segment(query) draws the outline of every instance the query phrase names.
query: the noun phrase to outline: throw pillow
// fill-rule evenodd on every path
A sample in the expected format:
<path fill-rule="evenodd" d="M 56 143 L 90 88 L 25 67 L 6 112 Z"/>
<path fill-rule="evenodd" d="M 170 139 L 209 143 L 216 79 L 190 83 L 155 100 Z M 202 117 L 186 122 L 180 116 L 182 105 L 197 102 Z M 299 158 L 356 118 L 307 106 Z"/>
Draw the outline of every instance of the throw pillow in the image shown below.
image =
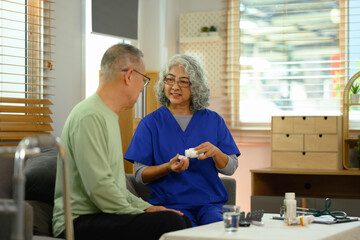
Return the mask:
<path fill-rule="evenodd" d="M 41 149 L 40 155 L 31 157 L 26 160 L 25 163 L 26 188 L 25 196 L 26 200 L 35 200 L 44 202 L 53 205 L 54 197 L 55 180 L 56 176 L 57 159 L 58 151 L 57 147 L 45 147 Z"/>

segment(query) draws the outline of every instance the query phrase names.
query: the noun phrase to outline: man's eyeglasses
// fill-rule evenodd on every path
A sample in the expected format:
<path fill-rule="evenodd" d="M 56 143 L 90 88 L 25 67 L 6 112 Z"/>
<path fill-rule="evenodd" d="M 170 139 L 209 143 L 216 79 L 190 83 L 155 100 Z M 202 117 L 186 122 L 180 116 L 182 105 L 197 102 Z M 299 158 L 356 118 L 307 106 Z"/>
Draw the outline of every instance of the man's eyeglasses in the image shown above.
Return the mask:
<path fill-rule="evenodd" d="M 146 87 L 151 79 L 152 78 L 150 78 L 147 76 L 141 73 L 135 69 L 133 69 L 133 71 L 143 76 L 144 77 L 143 82 L 144 80 L 144 87 Z M 120 71 L 126 72 L 130 69 L 124 69 Z"/>
<path fill-rule="evenodd" d="M 190 86 L 191 84 L 191 83 L 188 78 L 180 78 L 180 80 L 178 81 L 174 80 L 176 79 L 172 77 L 167 77 L 167 75 L 164 79 L 164 83 L 168 85 L 175 85 L 175 83 L 178 84 L 179 87 L 185 88 Z"/>

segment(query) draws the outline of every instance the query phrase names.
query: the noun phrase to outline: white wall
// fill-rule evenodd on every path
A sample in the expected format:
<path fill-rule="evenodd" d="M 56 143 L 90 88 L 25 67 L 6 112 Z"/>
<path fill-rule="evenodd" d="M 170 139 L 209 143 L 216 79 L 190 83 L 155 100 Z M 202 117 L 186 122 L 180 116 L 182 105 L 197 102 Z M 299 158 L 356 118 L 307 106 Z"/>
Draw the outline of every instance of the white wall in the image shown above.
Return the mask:
<path fill-rule="evenodd" d="M 178 52 L 179 26 L 179 17 L 180 13 L 197 12 L 218 11 L 223 9 L 224 3 L 222 0 L 139 0 L 140 5 L 139 18 L 139 47 L 143 52 L 145 56 L 145 62 L 147 69 L 156 70 L 160 70 L 167 60 L 169 58 Z"/>
<path fill-rule="evenodd" d="M 53 120 L 54 136 L 61 136 L 61 132 L 66 119 L 71 110 L 77 103 L 83 99 L 84 93 L 84 86 L 83 69 L 84 65 L 83 56 L 83 40 L 82 36 L 83 30 L 83 10 L 82 1 L 64 0 L 56 1 L 56 2 L 53 6 L 55 10 L 54 18 L 56 19 L 54 24 L 56 29 L 53 31 L 56 36 L 53 41 L 55 46 L 53 47 L 54 69 L 54 75 L 56 79 L 53 84 L 55 85 L 55 96 L 52 98 L 54 105 L 51 109 L 53 113 Z"/>
<path fill-rule="evenodd" d="M 237 198 L 236 197 L 237 203 L 241 208 L 241 210 L 246 212 L 250 211 L 251 183 L 251 175 L 250 170 L 253 169 L 265 168 L 269 168 L 271 164 L 270 160 L 271 158 L 271 146 L 269 145 L 260 146 L 256 145 L 240 145 L 239 148 L 241 155 L 238 159 L 239 163 L 238 169 L 236 171 L 233 176 L 236 180 Z M 254 210 L 260 210 L 259 208 Z"/>
<path fill-rule="evenodd" d="M 166 5 L 165 0 L 139 0 L 139 17 L 138 46 L 144 54 L 144 60 L 147 70 L 159 70 L 166 47 L 163 40 L 164 38 L 164 30 L 166 22 L 164 16 L 164 6 Z"/>

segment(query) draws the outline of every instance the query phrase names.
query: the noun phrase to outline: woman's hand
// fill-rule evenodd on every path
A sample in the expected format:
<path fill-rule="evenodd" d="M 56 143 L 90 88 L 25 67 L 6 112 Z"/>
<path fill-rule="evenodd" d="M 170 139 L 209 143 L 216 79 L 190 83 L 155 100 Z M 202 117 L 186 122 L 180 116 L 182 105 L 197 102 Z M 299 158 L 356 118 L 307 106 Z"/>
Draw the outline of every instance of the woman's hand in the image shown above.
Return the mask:
<path fill-rule="evenodd" d="M 160 165 L 150 166 L 146 167 L 142 173 L 142 179 L 144 183 L 150 183 L 159 179 L 167 175 L 172 172 L 176 172 L 179 173 L 183 171 L 188 169 L 189 165 L 189 159 L 187 158 L 183 158 L 179 160 L 179 154 L 178 154 L 168 162 L 164 163 Z"/>
<path fill-rule="evenodd" d="M 183 171 L 188 169 L 189 165 L 189 158 L 186 157 L 184 158 L 179 159 L 179 154 L 176 155 L 176 156 L 169 161 L 169 168 L 171 171 L 179 173 Z"/>
<path fill-rule="evenodd" d="M 217 167 L 217 168 L 221 169 L 225 168 L 229 160 L 228 161 L 228 156 L 221 151 L 220 149 L 209 142 L 205 142 L 194 148 L 194 149 L 197 153 L 198 154 L 204 153 L 204 155 L 198 157 L 199 160 L 202 160 L 207 158 L 212 157 Z"/>
<path fill-rule="evenodd" d="M 220 149 L 215 146 L 209 142 L 205 142 L 194 148 L 194 149 L 197 153 L 198 154 L 204 153 L 204 155 L 198 157 L 199 160 L 202 160 L 211 157 L 215 157 L 218 155 L 223 154 Z"/>
<path fill-rule="evenodd" d="M 144 210 L 146 212 L 151 212 L 166 211 L 172 211 L 177 213 L 182 216 L 184 215 L 183 213 L 177 210 L 171 209 L 166 208 L 162 206 L 152 206 Z"/>

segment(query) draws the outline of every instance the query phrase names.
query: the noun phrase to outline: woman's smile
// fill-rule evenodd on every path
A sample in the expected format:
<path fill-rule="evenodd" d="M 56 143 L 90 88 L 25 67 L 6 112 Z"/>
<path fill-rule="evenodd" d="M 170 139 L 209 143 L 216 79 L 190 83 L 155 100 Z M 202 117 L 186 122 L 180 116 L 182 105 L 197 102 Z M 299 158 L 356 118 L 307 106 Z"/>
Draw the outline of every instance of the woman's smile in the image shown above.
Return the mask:
<path fill-rule="evenodd" d="M 178 98 L 182 96 L 182 94 L 178 92 L 171 92 L 170 95 L 175 98 Z"/>

